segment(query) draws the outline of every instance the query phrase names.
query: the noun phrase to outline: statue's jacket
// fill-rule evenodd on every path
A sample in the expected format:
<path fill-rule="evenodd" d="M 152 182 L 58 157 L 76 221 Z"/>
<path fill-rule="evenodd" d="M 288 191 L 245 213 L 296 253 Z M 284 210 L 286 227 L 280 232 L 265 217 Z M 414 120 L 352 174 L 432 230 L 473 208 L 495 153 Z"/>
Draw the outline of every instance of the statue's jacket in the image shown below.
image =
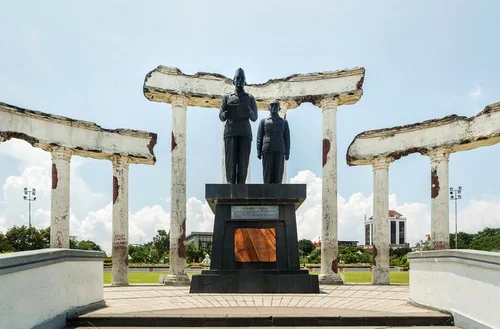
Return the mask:
<path fill-rule="evenodd" d="M 238 136 L 243 136 L 252 139 L 252 132 L 249 120 L 256 121 L 258 116 L 256 102 L 254 96 L 245 92 L 239 94 L 234 92 L 228 95 L 224 95 L 222 99 L 219 115 L 220 120 L 226 122 L 224 130 L 224 138 Z M 227 111 L 227 117 L 223 115 Z"/>
<path fill-rule="evenodd" d="M 276 114 L 268 117 L 261 120 L 259 124 L 257 136 L 257 155 L 273 152 L 283 153 L 285 155 L 289 155 L 290 149 L 290 135 L 288 122 Z"/>

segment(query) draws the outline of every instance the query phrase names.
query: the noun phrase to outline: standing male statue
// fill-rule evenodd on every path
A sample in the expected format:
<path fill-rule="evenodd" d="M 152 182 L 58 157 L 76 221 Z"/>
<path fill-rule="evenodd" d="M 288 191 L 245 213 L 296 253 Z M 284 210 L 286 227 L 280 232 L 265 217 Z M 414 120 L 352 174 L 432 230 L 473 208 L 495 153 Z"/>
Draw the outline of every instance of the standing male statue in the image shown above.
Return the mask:
<path fill-rule="evenodd" d="M 281 184 L 284 170 L 284 161 L 289 159 L 290 147 L 290 135 L 288 122 L 279 116 L 280 104 L 278 100 L 273 100 L 269 105 L 270 116 L 261 120 L 258 128 L 257 141 L 257 155 L 260 160 L 262 157 L 263 171 L 263 179 L 266 184 L 272 183 Z"/>
<path fill-rule="evenodd" d="M 219 116 L 220 120 L 225 122 L 224 135 L 225 155 L 226 177 L 228 183 L 235 184 L 245 184 L 246 180 L 250 154 L 252 137 L 252 133 L 249 120 L 256 121 L 258 116 L 255 98 L 250 94 L 244 91 L 245 81 L 245 74 L 242 68 L 236 70 L 233 82 L 235 86 L 235 91 L 228 95 L 223 96 Z"/>

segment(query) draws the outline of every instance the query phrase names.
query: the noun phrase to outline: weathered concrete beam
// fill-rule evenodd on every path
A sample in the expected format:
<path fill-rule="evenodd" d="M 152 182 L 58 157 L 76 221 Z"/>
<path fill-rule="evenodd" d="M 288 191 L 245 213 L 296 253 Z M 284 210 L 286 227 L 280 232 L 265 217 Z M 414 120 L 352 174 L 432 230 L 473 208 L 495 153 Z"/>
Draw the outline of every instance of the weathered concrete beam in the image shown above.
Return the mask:
<path fill-rule="evenodd" d="M 49 151 L 55 146 L 63 147 L 72 150 L 72 154 L 78 156 L 111 160 L 114 155 L 129 157 L 131 163 L 142 164 L 154 164 L 156 160 L 153 149 L 157 141 L 157 134 L 149 132 L 125 129 L 105 129 L 93 123 L 21 108 L 0 102 L 0 141 L 13 138 L 25 140 L 33 146 Z"/>
<path fill-rule="evenodd" d="M 348 165 L 354 166 L 359 165 L 369 165 L 373 159 L 382 157 L 396 160 L 404 156 L 414 153 L 426 154 L 432 150 L 445 148 L 452 152 L 458 152 L 495 144 L 500 142 L 500 102 L 487 105 L 483 111 L 472 117 L 452 115 L 439 119 L 429 120 L 413 124 L 384 129 L 366 131 L 357 135 L 349 147 L 346 158 Z"/>
<path fill-rule="evenodd" d="M 288 109 L 294 108 L 305 102 L 309 102 L 318 105 L 323 98 L 333 98 L 338 99 L 340 105 L 356 103 L 361 97 L 363 92 L 362 88 L 365 72 L 365 68 L 352 68 L 354 69 L 304 74 L 296 74 L 283 78 L 270 80 L 262 84 L 249 84 L 245 89 L 255 97 L 259 110 L 266 110 L 270 101 L 277 98 L 288 103 Z M 222 96 L 233 91 L 234 87 L 231 79 L 223 75 L 212 73 L 199 72 L 193 75 L 185 74 L 175 67 L 160 66 L 146 75 L 143 89 L 145 97 L 151 101 L 170 103 L 173 95 L 181 94 L 189 97 L 188 106 L 219 108 Z"/>

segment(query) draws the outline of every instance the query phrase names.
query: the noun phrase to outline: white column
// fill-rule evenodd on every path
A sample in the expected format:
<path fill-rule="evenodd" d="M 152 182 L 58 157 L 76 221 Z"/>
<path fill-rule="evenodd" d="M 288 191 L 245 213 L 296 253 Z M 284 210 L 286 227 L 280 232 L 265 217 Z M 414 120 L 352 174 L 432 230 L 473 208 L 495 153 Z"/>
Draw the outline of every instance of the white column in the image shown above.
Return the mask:
<path fill-rule="evenodd" d="M 70 149 L 59 147 L 51 147 L 52 163 L 52 181 L 51 204 L 50 246 L 52 248 L 70 248 L 70 232 L 69 228 L 70 212 L 70 164 L 72 152 Z"/>
<path fill-rule="evenodd" d="M 448 167 L 450 150 L 446 149 L 432 150 L 428 153 L 431 163 L 431 240 L 433 249 L 449 249 L 449 178 Z"/>
<path fill-rule="evenodd" d="M 171 205 L 170 228 L 170 273 L 165 279 L 165 284 L 170 285 L 186 285 L 190 282 L 185 270 L 186 266 L 186 249 L 185 245 L 186 229 L 186 115 L 188 98 L 181 95 L 176 95 L 171 97 L 172 113 L 172 131 L 171 154 Z"/>
<path fill-rule="evenodd" d="M 129 233 L 128 226 L 128 211 L 129 213 L 128 200 L 129 158 L 121 156 L 114 156 L 112 161 L 113 169 L 113 193 L 112 232 L 112 285 L 128 285 L 128 237 Z"/>
<path fill-rule="evenodd" d="M 374 232 L 373 241 L 372 284 L 389 284 L 389 257 L 390 229 L 388 213 L 389 213 L 388 167 L 392 159 L 379 158 L 372 161 L 373 171 L 373 226 Z"/>
<path fill-rule="evenodd" d="M 288 103 L 283 101 L 284 102 L 280 102 L 280 109 L 279 114 L 281 118 L 286 119 L 287 113 L 289 107 Z M 287 162 L 285 160 L 284 164 L 284 168 L 283 173 L 282 183 L 285 184 L 287 183 L 287 169 L 286 171 L 287 166 Z"/>
<path fill-rule="evenodd" d="M 323 150 L 322 161 L 323 165 L 322 176 L 322 227 L 321 250 L 321 273 L 319 278 L 320 284 L 342 284 L 343 282 L 338 272 L 338 232 L 337 209 L 337 155 L 336 132 L 336 114 L 338 101 L 334 99 L 323 99 L 320 104 L 322 109 L 323 120 Z"/>
<path fill-rule="evenodd" d="M 222 137 L 223 135 L 222 142 L 222 184 L 227 184 L 226 170 L 225 159 L 225 148 L 224 135 L 225 123 L 222 123 Z"/>

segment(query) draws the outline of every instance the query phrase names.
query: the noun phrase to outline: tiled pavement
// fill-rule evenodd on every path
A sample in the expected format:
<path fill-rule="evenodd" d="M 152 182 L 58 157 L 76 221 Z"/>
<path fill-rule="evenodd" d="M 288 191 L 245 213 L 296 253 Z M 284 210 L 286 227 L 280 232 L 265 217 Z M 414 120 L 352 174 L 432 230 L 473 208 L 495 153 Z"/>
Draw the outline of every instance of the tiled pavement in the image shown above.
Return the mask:
<path fill-rule="evenodd" d="M 132 314 L 155 315 L 163 314 L 192 315 L 209 314 L 254 315 L 268 314 L 325 315 L 340 314 L 345 316 L 351 314 L 378 315 L 425 315 L 430 316 L 442 314 L 438 312 L 413 306 L 408 304 L 409 290 L 408 285 L 388 285 L 384 286 L 361 284 L 347 284 L 336 286 L 320 286 L 321 293 L 317 294 L 189 294 L 189 287 L 172 287 L 160 285 L 133 285 L 125 287 L 104 286 L 104 297 L 107 307 L 87 314 L 85 316 L 121 315 Z"/>

